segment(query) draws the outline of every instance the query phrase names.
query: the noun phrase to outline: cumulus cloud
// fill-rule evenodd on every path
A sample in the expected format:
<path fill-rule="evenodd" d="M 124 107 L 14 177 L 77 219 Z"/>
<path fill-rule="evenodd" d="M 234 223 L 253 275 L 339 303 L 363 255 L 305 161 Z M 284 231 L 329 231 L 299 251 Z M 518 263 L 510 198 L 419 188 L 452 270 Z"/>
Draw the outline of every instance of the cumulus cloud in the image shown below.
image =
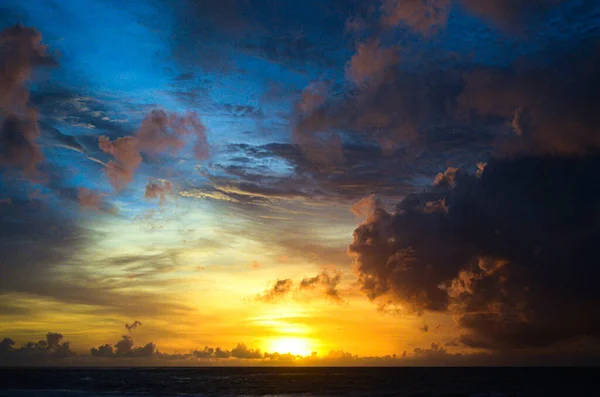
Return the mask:
<path fill-rule="evenodd" d="M 231 350 L 231 357 L 245 359 L 260 359 L 264 357 L 259 349 L 252 349 L 248 348 L 245 344 L 241 343 Z"/>
<path fill-rule="evenodd" d="M 131 182 L 136 171 L 142 162 L 142 154 L 152 155 L 163 154 L 176 154 L 185 144 L 184 137 L 191 135 L 195 138 L 193 150 L 195 156 L 199 161 L 208 158 L 209 151 L 206 133 L 206 128 L 195 113 L 180 115 L 173 113 L 168 113 L 162 110 L 153 110 L 144 118 L 136 135 L 122 137 L 112 141 L 106 136 L 99 137 L 99 146 L 101 150 L 114 157 L 107 166 L 106 172 L 113 187 L 118 190 L 124 188 Z"/>
<path fill-rule="evenodd" d="M 44 339 L 37 342 L 28 342 L 19 348 L 15 348 L 15 342 L 10 338 L 4 338 L 0 343 L 0 362 L 17 364 L 20 363 L 47 363 L 57 359 L 70 357 L 76 355 L 71 351 L 69 342 L 63 342 L 63 335 L 59 333 L 55 333 L 49 332 Z"/>
<path fill-rule="evenodd" d="M 348 92 L 332 98 L 317 111 L 299 119 L 296 128 L 300 129 L 305 136 L 316 136 L 332 131 L 342 131 L 361 140 L 378 144 L 386 152 L 390 154 L 399 147 L 404 147 L 405 151 L 416 148 L 415 152 L 422 152 L 443 142 L 446 147 L 453 148 L 459 143 L 464 145 L 463 135 L 471 133 L 463 120 L 456 117 L 457 99 L 464 84 L 461 71 L 452 67 L 442 70 L 426 65 L 416 70 L 403 70 L 394 63 L 391 49 L 385 49 L 387 56 L 375 56 L 376 61 L 372 60 L 373 56 L 366 54 L 364 66 L 358 52 L 352 59 L 348 71 L 355 70 L 350 74 L 355 76 L 362 85 L 349 88 Z M 473 136 L 472 144 L 474 148 L 483 146 L 489 138 L 484 127 L 478 136 Z M 374 62 L 377 66 L 366 66 Z"/>
<path fill-rule="evenodd" d="M 92 357 L 115 358 L 135 358 L 152 357 L 156 352 L 157 354 L 156 346 L 152 341 L 141 347 L 134 347 L 134 340 L 128 335 L 123 335 L 121 340 L 117 341 L 113 346 L 109 344 L 102 345 L 97 348 L 90 348 L 90 354 Z"/>
<path fill-rule="evenodd" d="M 346 67 L 346 75 L 348 79 L 358 85 L 375 84 L 381 82 L 390 68 L 396 66 L 398 62 L 398 57 L 395 48 L 382 48 L 379 40 L 374 39 L 366 42 L 360 43 L 357 46 L 356 52 L 352 57 Z"/>
<path fill-rule="evenodd" d="M 261 301 L 268 302 L 275 302 L 280 300 L 284 298 L 292 291 L 293 285 L 293 281 L 290 279 L 282 279 L 274 282 L 271 288 L 268 289 L 261 294 L 256 297 L 256 299 Z"/>
<path fill-rule="evenodd" d="M 308 114 L 313 112 L 323 105 L 326 101 L 328 93 L 326 82 L 318 82 L 313 82 L 306 87 L 303 91 L 300 99 L 296 106 L 296 110 L 301 114 Z"/>
<path fill-rule="evenodd" d="M 137 139 L 130 136 L 119 138 L 113 141 L 105 136 L 101 136 L 98 141 L 100 149 L 106 153 L 112 155 L 114 159 L 109 162 L 106 169 L 107 175 L 112 186 L 118 190 L 122 189 L 132 182 L 134 173 L 142 162 L 142 159 Z"/>
<path fill-rule="evenodd" d="M 172 184 L 168 181 L 164 180 L 156 180 L 158 181 L 150 182 L 146 187 L 145 194 L 145 198 L 150 200 L 159 198 L 159 203 L 164 204 L 168 195 L 174 195 L 173 188 Z"/>
<path fill-rule="evenodd" d="M 302 279 L 299 285 L 299 289 L 302 290 L 318 288 L 322 288 L 326 296 L 337 302 L 341 302 L 343 301 L 339 294 L 337 288 L 341 280 L 342 275 L 341 271 L 335 269 L 331 271 L 326 270 L 316 276 Z"/>
<path fill-rule="evenodd" d="M 270 303 L 274 303 L 282 300 L 294 292 L 311 291 L 315 290 L 322 294 L 326 297 L 338 303 L 343 303 L 344 301 L 341 297 L 337 286 L 341 283 L 342 272 L 336 269 L 326 269 L 314 277 L 305 277 L 297 284 L 291 279 L 284 279 L 275 281 L 272 286 L 261 294 L 257 295 L 255 299 L 259 301 Z M 300 299 L 297 295 L 295 298 Z"/>
<path fill-rule="evenodd" d="M 351 206 L 350 211 L 358 217 L 361 218 L 365 218 L 369 216 L 374 210 L 382 205 L 379 199 L 374 196 L 376 195 L 371 195 L 361 199 L 357 202 Z"/>
<path fill-rule="evenodd" d="M 343 159 L 340 136 L 334 131 L 327 131 L 323 130 L 316 134 L 311 131 L 310 125 L 324 112 L 323 106 L 327 103 L 328 93 L 328 85 L 324 82 L 312 82 L 303 91 L 299 101 L 296 105 L 295 113 L 297 118 L 293 132 L 293 140 L 300 148 L 305 156 L 312 162 L 326 166 L 328 165 L 341 163 Z"/>
<path fill-rule="evenodd" d="M 584 157 L 555 157 L 533 156 L 491 160 L 479 176 L 452 169 L 436 178 L 436 184 L 424 192 L 407 196 L 392 213 L 376 206 L 365 222 L 356 229 L 349 250 L 355 257 L 361 288 L 372 299 L 396 302 L 413 310 L 446 312 L 454 314 L 463 330 L 462 342 L 470 346 L 494 349 L 503 349 L 545 346 L 571 338 L 586 336 L 600 336 L 600 323 L 594 312 L 600 301 L 600 296 L 594 284 L 600 273 L 593 264 L 600 231 L 600 223 L 595 215 L 599 192 L 595 187 L 599 181 L 600 158 L 597 154 Z"/>
<path fill-rule="evenodd" d="M 0 31 L 0 119 L 2 123 L 0 130 L 0 139 L 2 156 L 0 165 L 15 167 L 30 173 L 35 171 L 36 166 L 43 158 L 41 151 L 37 143 L 39 131 L 37 110 L 29 105 L 29 92 L 26 84 L 31 78 L 32 71 L 40 66 L 57 64 L 55 59 L 46 52 L 46 46 L 41 44 L 42 36 L 36 29 L 17 25 Z"/>

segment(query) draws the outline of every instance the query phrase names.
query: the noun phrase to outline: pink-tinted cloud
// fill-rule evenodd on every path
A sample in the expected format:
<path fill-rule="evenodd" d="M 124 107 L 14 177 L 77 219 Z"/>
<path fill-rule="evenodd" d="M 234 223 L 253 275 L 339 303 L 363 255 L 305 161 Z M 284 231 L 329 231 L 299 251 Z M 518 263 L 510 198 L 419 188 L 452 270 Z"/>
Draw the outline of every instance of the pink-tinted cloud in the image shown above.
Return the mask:
<path fill-rule="evenodd" d="M 206 129 L 195 112 L 183 115 L 179 115 L 174 113 L 168 113 L 163 110 L 154 110 L 143 120 L 140 128 L 137 134 L 140 150 L 145 153 L 154 154 L 164 153 L 167 154 L 174 154 L 186 145 L 184 138 L 190 135 L 194 137 L 195 141 L 193 150 L 196 158 L 200 160 L 206 159 L 208 155 L 208 145 L 206 135 Z"/>
<path fill-rule="evenodd" d="M 360 200 L 353 205 L 349 210 L 359 218 L 366 219 L 373 213 L 376 208 L 380 208 L 381 204 L 380 200 L 373 195 L 365 197 Z"/>
<path fill-rule="evenodd" d="M 382 21 L 384 25 L 393 26 L 404 24 L 414 30 L 424 34 L 428 34 L 446 25 L 451 4 L 450 0 L 382 0 L 381 6 L 382 14 Z"/>
<path fill-rule="evenodd" d="M 95 192 L 87 188 L 80 188 L 78 191 L 78 199 L 79 203 L 82 208 L 91 210 L 100 211 L 102 203 L 102 195 Z"/>
<path fill-rule="evenodd" d="M 312 113 L 325 103 L 327 96 L 327 85 L 323 82 L 313 82 L 307 86 L 302 93 L 301 98 L 297 106 L 297 110 L 302 114 Z"/>
<path fill-rule="evenodd" d="M 398 57 L 395 48 L 382 48 L 379 40 L 374 39 L 358 44 L 356 52 L 346 66 L 346 77 L 357 85 L 374 84 L 379 83 L 384 78 L 387 71 L 398 63 Z"/>
<path fill-rule="evenodd" d="M 132 182 L 135 173 L 142 161 L 142 154 L 154 155 L 161 154 L 174 155 L 186 145 L 185 136 L 194 136 L 194 143 L 193 150 L 195 158 L 203 160 L 209 156 L 209 150 L 205 127 L 195 113 L 190 113 L 182 116 L 174 113 L 168 113 L 162 110 L 152 110 L 142 122 L 140 128 L 134 136 L 126 136 L 112 141 L 106 136 L 99 137 L 99 146 L 101 150 L 113 156 L 114 160 L 109 162 L 106 172 L 113 187 L 118 190 L 122 189 Z"/>
<path fill-rule="evenodd" d="M 460 3 L 469 11 L 481 17 L 492 21 L 499 25 L 508 27 L 512 25 L 526 21 L 528 16 L 539 14 L 549 8 L 568 0 L 460 0 Z"/>
<path fill-rule="evenodd" d="M 40 66 L 57 64 L 55 59 L 46 53 L 46 46 L 41 44 L 42 36 L 37 30 L 17 25 L 0 31 L 0 118 L 2 122 L 0 129 L 0 141 L 4 149 L 0 165 L 5 165 L 22 169 L 29 173 L 34 172 L 37 164 L 42 161 L 43 157 L 36 140 L 39 136 L 39 129 L 37 119 L 37 110 L 29 106 L 29 94 L 26 84 L 30 79 L 33 70 Z"/>
<path fill-rule="evenodd" d="M 168 195 L 174 195 L 172 184 L 168 181 L 164 181 L 156 181 L 148 183 L 146 187 L 145 194 L 145 198 L 150 200 L 159 199 L 160 204 L 164 204 Z"/>

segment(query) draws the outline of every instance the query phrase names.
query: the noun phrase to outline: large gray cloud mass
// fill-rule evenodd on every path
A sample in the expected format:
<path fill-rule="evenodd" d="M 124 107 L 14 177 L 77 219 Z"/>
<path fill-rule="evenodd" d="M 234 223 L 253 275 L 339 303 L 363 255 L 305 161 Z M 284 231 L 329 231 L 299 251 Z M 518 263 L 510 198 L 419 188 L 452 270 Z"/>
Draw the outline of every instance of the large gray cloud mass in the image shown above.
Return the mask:
<path fill-rule="evenodd" d="M 596 265 L 597 247 L 600 242 L 600 189 L 600 156 L 593 154 L 583 157 L 528 156 L 492 160 L 479 175 L 471 175 L 454 168 L 438 176 L 433 187 L 421 193 L 409 195 L 390 213 L 375 201 L 368 219 L 355 230 L 350 252 L 355 255 L 362 289 L 371 299 L 383 298 L 422 311 L 451 311 L 465 332 L 461 340 L 469 346 L 499 349 L 544 346 L 574 337 L 600 335 L 600 321 L 596 315 L 600 297 L 596 285 L 600 272 Z"/>

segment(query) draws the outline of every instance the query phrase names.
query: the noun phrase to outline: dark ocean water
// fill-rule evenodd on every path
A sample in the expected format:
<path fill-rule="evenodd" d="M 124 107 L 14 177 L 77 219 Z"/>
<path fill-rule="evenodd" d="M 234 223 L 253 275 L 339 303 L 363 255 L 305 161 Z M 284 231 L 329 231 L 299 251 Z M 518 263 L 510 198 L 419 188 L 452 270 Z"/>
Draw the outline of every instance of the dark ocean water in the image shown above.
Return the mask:
<path fill-rule="evenodd" d="M 600 396 L 600 389 L 597 380 L 600 373 L 597 369 L 571 368 L 567 369 L 549 368 L 544 369 L 524 368 L 293 368 L 191 368 L 67 369 L 20 369 L 14 368 L 0 369 L 0 396 L 23 397 L 89 397 L 154 396 L 379 396 Z"/>

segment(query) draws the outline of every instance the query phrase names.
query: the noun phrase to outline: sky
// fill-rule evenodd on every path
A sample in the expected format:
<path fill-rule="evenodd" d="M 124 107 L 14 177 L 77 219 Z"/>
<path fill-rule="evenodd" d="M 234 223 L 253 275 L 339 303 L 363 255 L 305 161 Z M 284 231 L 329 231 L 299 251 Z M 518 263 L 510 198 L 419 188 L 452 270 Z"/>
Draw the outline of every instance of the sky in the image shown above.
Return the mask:
<path fill-rule="evenodd" d="M 600 333 L 597 247 L 600 239 L 600 4 L 593 0 L 205 0 L 81 0 L 4 0 L 0 8 L 0 336 L 0 361 L 68 359 L 86 363 L 109 359 L 249 361 L 296 360 L 308 365 L 333 362 L 459 363 L 542 357 L 546 364 L 600 358 Z"/>

